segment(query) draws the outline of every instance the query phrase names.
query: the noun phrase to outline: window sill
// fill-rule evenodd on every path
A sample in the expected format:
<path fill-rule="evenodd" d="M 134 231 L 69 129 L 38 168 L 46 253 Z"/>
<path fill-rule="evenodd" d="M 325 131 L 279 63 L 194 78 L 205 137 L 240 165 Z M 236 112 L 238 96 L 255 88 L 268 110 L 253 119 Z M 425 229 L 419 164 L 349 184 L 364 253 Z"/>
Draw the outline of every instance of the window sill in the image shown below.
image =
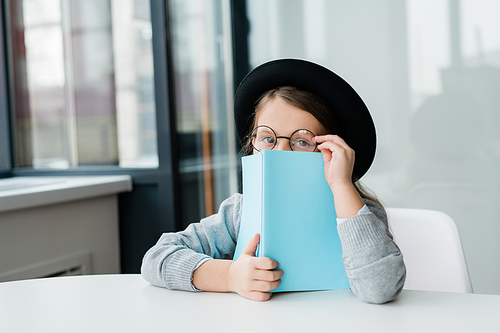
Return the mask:
<path fill-rule="evenodd" d="M 131 191 L 132 189 L 132 180 L 130 176 L 126 175 L 118 176 L 91 176 L 69 177 L 14 177 L 0 180 L 0 212 L 3 212 L 71 201 L 85 199 Z"/>

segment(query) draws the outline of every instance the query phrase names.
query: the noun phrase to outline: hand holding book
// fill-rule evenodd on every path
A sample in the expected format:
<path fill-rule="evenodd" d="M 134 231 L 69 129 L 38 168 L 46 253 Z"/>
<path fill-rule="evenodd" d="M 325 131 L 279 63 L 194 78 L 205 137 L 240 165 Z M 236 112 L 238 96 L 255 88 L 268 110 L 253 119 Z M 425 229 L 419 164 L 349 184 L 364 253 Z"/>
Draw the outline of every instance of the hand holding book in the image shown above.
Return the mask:
<path fill-rule="evenodd" d="M 280 264 L 276 261 L 266 257 L 256 257 L 257 248 L 260 241 L 260 234 L 255 234 L 242 252 L 238 260 L 232 262 L 228 270 L 228 282 L 231 290 L 246 298 L 258 301 L 264 301 L 269 299 L 271 295 L 269 292 L 277 288 L 281 283 L 281 278 L 283 275 L 283 270 L 277 270 Z"/>

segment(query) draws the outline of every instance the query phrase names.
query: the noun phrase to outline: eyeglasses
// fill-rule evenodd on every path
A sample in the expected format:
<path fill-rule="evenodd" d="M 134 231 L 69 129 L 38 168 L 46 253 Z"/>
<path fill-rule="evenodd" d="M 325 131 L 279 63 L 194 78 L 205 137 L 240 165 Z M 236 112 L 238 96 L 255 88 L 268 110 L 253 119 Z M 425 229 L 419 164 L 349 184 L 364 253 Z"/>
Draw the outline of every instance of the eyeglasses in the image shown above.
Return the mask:
<path fill-rule="evenodd" d="M 250 136 L 246 138 L 251 139 L 251 143 L 254 149 L 258 151 L 265 150 L 270 150 L 274 149 L 277 143 L 277 139 L 281 138 L 289 140 L 290 150 L 295 151 L 314 152 L 317 146 L 317 144 L 314 139 L 315 135 L 310 131 L 306 129 L 299 129 L 292 133 L 291 137 L 277 136 L 273 129 L 265 125 L 260 125 L 253 130 Z"/>

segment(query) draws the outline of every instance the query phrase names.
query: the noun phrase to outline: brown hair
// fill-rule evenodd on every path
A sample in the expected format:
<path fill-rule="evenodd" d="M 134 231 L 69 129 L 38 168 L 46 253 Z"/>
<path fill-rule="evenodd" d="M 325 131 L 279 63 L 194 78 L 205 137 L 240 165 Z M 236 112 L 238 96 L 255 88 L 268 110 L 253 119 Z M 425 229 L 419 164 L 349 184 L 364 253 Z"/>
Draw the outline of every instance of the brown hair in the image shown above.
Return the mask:
<path fill-rule="evenodd" d="M 276 99 L 280 99 L 291 105 L 307 112 L 314 116 L 323 126 L 325 133 L 315 133 L 316 135 L 325 134 L 335 134 L 344 137 L 344 130 L 341 122 L 333 110 L 331 110 L 325 100 L 315 94 L 305 91 L 295 87 L 287 86 L 283 86 L 267 91 L 257 100 L 253 117 L 253 122 L 248 134 L 248 137 L 257 125 L 257 118 L 267 104 Z M 353 183 L 356 189 L 362 198 L 370 200 L 382 206 L 381 202 L 377 198 L 373 193 L 360 183 L 358 176 L 353 174 Z M 242 148 L 243 155 L 249 155 L 253 154 L 253 148 L 251 144 L 251 140 L 247 140 Z"/>

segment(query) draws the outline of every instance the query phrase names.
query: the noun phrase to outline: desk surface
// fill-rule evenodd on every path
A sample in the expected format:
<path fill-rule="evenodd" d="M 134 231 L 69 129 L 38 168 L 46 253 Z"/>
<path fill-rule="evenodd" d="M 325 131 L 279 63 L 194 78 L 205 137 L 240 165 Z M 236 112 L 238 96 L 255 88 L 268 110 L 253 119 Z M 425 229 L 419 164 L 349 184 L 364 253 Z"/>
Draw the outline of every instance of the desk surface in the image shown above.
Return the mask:
<path fill-rule="evenodd" d="M 277 293 L 266 303 L 253 302 L 231 293 L 197 293 L 172 291 L 151 286 L 138 275 L 95 275 L 91 276 L 65 277 L 0 283 L 0 332 L 10 332 L 202 332 L 332 332 L 500 332 L 500 295 L 463 294 L 413 291 L 404 290 L 396 301 L 382 305 L 366 304 L 355 297 L 350 290 L 311 292 Z"/>

